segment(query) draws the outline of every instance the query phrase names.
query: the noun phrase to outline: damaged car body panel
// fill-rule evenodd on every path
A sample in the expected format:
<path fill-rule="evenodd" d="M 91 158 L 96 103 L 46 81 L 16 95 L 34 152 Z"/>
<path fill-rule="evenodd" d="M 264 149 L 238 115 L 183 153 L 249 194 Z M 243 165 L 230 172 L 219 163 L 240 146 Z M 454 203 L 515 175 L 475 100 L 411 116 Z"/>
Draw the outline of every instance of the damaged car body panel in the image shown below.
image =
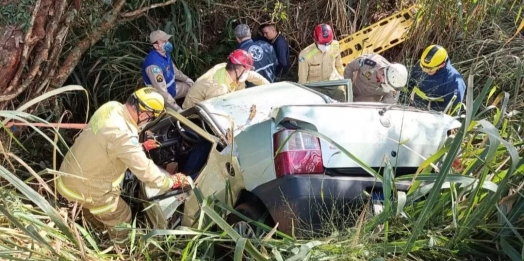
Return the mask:
<path fill-rule="evenodd" d="M 338 101 L 333 100 L 329 97 L 317 91 L 323 87 L 331 87 L 334 83 L 331 81 L 312 84 L 311 88 L 304 88 L 304 86 L 289 82 L 278 82 L 254 88 L 250 88 L 200 102 L 196 106 L 202 109 L 204 113 L 213 119 L 225 136 L 233 123 L 234 128 L 233 137 L 248 127 L 261 122 L 270 118 L 273 109 L 286 105 L 319 104 L 335 103 Z M 334 84 L 346 86 L 347 92 L 351 94 L 351 85 L 349 80 L 338 80 Z"/>
<path fill-rule="evenodd" d="M 362 204 L 357 201 L 362 199 L 363 192 L 373 193 L 382 191 L 382 183 L 371 175 L 358 164 L 332 144 L 311 134 L 298 132 L 295 130 L 306 130 L 319 133 L 328 137 L 379 173 L 385 168 L 385 157 L 388 157 L 396 175 L 413 174 L 422 162 L 438 150 L 446 138 L 447 131 L 462 126 L 459 122 L 446 114 L 423 111 L 410 107 L 397 105 L 393 106 L 380 103 L 356 103 L 344 104 L 282 106 L 273 110 L 273 117 L 264 122 L 252 126 L 235 137 L 238 148 L 238 155 L 245 181 L 246 189 L 251 191 L 262 201 L 281 231 L 287 233 L 294 231 L 296 235 L 304 235 L 314 231 L 324 230 L 334 220 L 328 220 L 337 215 L 343 220 Z M 397 182 L 396 189 L 405 191 L 409 188 L 410 182 Z"/>
<path fill-rule="evenodd" d="M 358 203 L 366 192 L 373 195 L 373 204 L 380 204 L 382 188 L 380 180 L 373 176 L 358 163 L 343 153 L 333 144 L 319 137 L 318 133 L 330 138 L 380 175 L 384 169 L 386 156 L 391 163 L 395 176 L 414 173 L 420 164 L 438 150 L 446 138 L 447 131 L 461 126 L 460 122 L 445 114 L 420 110 L 408 106 L 377 103 L 340 103 L 322 93 L 324 87 L 346 86 L 348 102 L 352 100 L 351 80 L 338 80 L 304 85 L 288 82 L 280 82 L 246 89 L 210 99 L 180 113 L 169 110 L 167 115 L 148 129 L 149 135 L 170 145 L 149 154 L 157 165 L 165 168 L 167 163 L 177 161 L 182 172 L 195 178 L 196 187 L 203 192 L 204 197 L 213 195 L 251 219 L 258 220 L 260 213 L 269 212 L 269 217 L 277 224 L 281 232 L 301 237 L 312 231 L 322 230 L 333 221 L 327 220 L 335 214 L 345 219 L 364 205 Z M 201 206 L 192 191 L 185 191 L 175 197 L 167 198 L 148 204 L 148 217 L 160 228 L 170 227 L 170 219 L 181 215 L 181 225 L 193 226 Z M 185 171 L 195 150 L 201 148 L 203 143 L 208 151 L 204 164 L 198 167 L 199 175 Z M 395 183 L 397 190 L 407 191 L 410 182 Z M 143 187 L 146 198 L 155 197 L 155 191 Z M 231 195 L 226 196 L 226 186 L 231 188 Z M 350 225 L 346 220 L 340 223 L 345 226 Z M 141 141 L 147 138 L 145 133 Z"/>
<path fill-rule="evenodd" d="M 421 163 L 435 152 L 445 139 L 447 131 L 459 127 L 460 123 L 446 114 L 422 111 L 404 106 L 391 106 L 375 103 L 355 103 L 351 104 L 336 104 L 320 106 L 313 105 L 309 106 L 283 106 L 275 110 L 274 120 L 277 125 L 285 121 L 295 121 L 302 124 L 308 123 L 309 129 L 320 133 L 330 138 L 339 145 L 346 148 L 361 160 L 372 166 L 381 166 L 385 156 L 389 156 L 394 167 L 418 167 Z M 356 168 L 360 166 L 326 141 L 321 139 L 321 144 L 324 168 Z"/>
<path fill-rule="evenodd" d="M 243 177 L 240 173 L 238 161 L 234 155 L 223 155 L 217 150 L 218 144 L 218 139 L 198 126 L 194 122 L 170 109 L 167 109 L 167 115 L 152 127 L 144 131 L 146 133 L 154 133 L 156 139 L 163 139 L 162 142 L 171 143 L 180 137 L 174 135 L 172 129 L 183 125 L 184 131 L 192 131 L 211 145 L 205 162 L 194 180 L 196 187 L 201 191 L 203 196 L 206 197 L 213 195 L 226 204 L 232 206 L 237 199 L 240 190 L 244 188 Z M 175 213 L 183 204 L 183 214 L 176 215 L 181 217 L 181 224 L 185 226 L 192 226 L 198 214 L 200 207 L 198 200 L 192 191 L 187 191 L 178 195 L 158 200 L 154 202 L 146 203 L 145 210 L 148 217 L 153 224 L 155 228 L 168 228 L 170 219 L 175 216 Z M 164 162 L 159 162 L 159 159 L 166 156 L 159 156 L 176 150 L 169 147 L 156 150 L 155 155 L 151 155 L 155 160 L 157 165 L 165 168 Z M 141 189 L 142 197 L 149 199 L 158 196 L 159 190 L 147 187 L 142 184 Z M 230 188 L 232 193 L 226 196 L 226 183 Z M 175 151 L 170 159 L 177 161 L 177 156 Z M 179 144 L 173 144 L 169 146 L 184 146 L 181 141 Z M 160 153 L 161 149 L 169 150 Z M 141 137 L 142 141 L 146 137 Z"/>

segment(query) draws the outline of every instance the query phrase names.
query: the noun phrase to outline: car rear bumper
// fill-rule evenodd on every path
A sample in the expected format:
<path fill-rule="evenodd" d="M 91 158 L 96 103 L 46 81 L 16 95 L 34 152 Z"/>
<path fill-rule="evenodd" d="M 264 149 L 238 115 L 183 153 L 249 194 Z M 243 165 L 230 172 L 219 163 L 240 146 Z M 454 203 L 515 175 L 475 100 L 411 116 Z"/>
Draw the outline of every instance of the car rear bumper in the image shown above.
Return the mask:
<path fill-rule="evenodd" d="M 320 232 L 325 233 L 353 226 L 361 213 L 369 198 L 364 196 L 363 191 L 382 191 L 382 183 L 372 177 L 332 177 L 321 175 L 295 175 L 276 179 L 255 188 L 252 192 L 259 197 L 268 209 L 274 221 L 279 224 L 278 229 L 287 234 L 293 234 L 298 237 L 307 237 Z M 409 183 L 396 184 L 398 190 L 408 191 Z"/>

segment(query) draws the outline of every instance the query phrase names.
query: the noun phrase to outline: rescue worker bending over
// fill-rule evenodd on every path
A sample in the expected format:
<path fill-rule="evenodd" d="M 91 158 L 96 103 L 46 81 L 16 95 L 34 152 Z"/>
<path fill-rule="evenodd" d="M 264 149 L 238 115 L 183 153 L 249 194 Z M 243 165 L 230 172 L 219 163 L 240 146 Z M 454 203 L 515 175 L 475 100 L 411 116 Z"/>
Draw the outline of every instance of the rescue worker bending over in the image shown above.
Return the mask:
<path fill-rule="evenodd" d="M 397 63 L 391 63 L 381 55 L 377 54 L 369 54 L 358 57 L 347 65 L 344 71 L 344 79 L 352 79 L 353 87 L 353 101 L 358 102 L 381 102 L 393 104 L 397 102 L 396 95 L 398 89 L 403 87 L 407 84 L 408 72 L 404 65 Z"/>
<path fill-rule="evenodd" d="M 259 74 L 250 70 L 253 66 L 253 57 L 247 52 L 240 49 L 235 49 L 228 57 L 228 62 L 215 65 L 213 68 L 197 79 L 194 85 L 189 91 L 183 104 L 182 108 L 187 109 L 193 107 L 196 103 L 225 94 L 243 89 L 245 89 L 245 82 L 249 81 L 257 85 L 269 84 L 269 81 Z"/>
<path fill-rule="evenodd" d="M 189 89 L 194 83 L 192 79 L 187 76 L 175 66 L 170 55 L 173 50 L 173 46 L 169 40 L 172 36 L 160 30 L 155 30 L 150 35 L 150 42 L 153 48 L 149 52 L 144 61 L 142 67 L 142 75 L 146 86 L 154 86 L 163 96 L 167 106 L 180 112 L 181 108 L 176 104 L 175 100 L 186 96 Z"/>
<path fill-rule="evenodd" d="M 276 69 L 276 76 L 278 80 L 288 73 L 290 67 L 289 58 L 289 47 L 288 43 L 282 33 L 277 31 L 276 25 L 272 23 L 262 24 L 259 28 L 260 33 L 264 36 L 255 37 L 255 40 L 264 40 L 272 45 L 276 54 L 278 62 Z"/>
<path fill-rule="evenodd" d="M 263 76 L 267 80 L 271 83 L 275 81 L 276 75 L 276 69 L 278 62 L 275 52 L 272 46 L 268 43 L 264 41 L 253 41 L 251 38 L 251 32 L 249 27 L 245 24 L 241 24 L 236 27 L 234 31 L 236 39 L 239 44 L 237 49 L 241 49 L 246 51 L 252 55 L 254 63 L 253 70 Z M 246 83 L 246 88 L 256 86 L 248 81 Z"/>
<path fill-rule="evenodd" d="M 315 27 L 313 35 L 314 43 L 302 50 L 299 55 L 298 82 L 302 84 L 307 83 L 342 79 L 343 70 L 344 70 L 341 59 L 339 42 L 334 39 L 334 35 L 331 27 L 326 24 L 320 24 Z M 345 100 L 345 89 L 343 85 L 338 87 L 323 88 L 318 91 L 331 91 L 332 93 L 331 97 L 337 100 Z"/>
<path fill-rule="evenodd" d="M 72 176 L 60 176 L 55 181 L 56 188 L 61 195 L 72 202 L 77 202 L 82 206 L 84 217 L 91 223 L 100 229 L 107 229 L 112 240 L 121 241 L 126 241 L 129 231 L 118 231 L 113 228 L 122 223 L 130 224 L 132 220 L 130 208 L 120 197 L 120 184 L 124 178 L 127 168 L 149 187 L 158 188 L 164 191 L 174 188 L 180 187 L 185 180 L 185 175 L 179 173 L 171 175 L 158 167 L 147 157 L 138 139 L 139 131 L 143 126 L 157 117 L 164 112 L 164 99 L 153 87 L 139 89 L 132 94 L 124 105 L 116 101 L 107 102 L 94 113 L 88 124 L 78 137 L 66 155 L 59 170 Z"/>
<path fill-rule="evenodd" d="M 412 105 L 430 110 L 444 111 L 450 102 L 453 107 L 463 101 L 466 85 L 461 75 L 451 64 L 447 52 L 442 46 L 436 45 L 430 45 L 423 51 L 420 61 L 413 67 L 408 84 L 408 88 L 411 92 L 410 99 Z"/>

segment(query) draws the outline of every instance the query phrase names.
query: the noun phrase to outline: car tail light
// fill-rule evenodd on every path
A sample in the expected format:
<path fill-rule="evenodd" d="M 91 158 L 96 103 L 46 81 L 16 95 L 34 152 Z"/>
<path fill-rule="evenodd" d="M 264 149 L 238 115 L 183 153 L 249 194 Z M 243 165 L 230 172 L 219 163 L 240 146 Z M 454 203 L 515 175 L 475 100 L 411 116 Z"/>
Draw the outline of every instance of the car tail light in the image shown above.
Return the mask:
<path fill-rule="evenodd" d="M 293 133 L 293 130 L 283 130 L 273 134 L 274 150 L 276 155 L 275 160 L 276 177 L 282 177 L 286 175 L 305 174 L 324 174 L 324 169 L 322 159 L 322 154 L 319 139 L 312 135 L 304 133 L 298 132 Z M 286 140 L 291 134 L 291 136 L 286 142 Z"/>

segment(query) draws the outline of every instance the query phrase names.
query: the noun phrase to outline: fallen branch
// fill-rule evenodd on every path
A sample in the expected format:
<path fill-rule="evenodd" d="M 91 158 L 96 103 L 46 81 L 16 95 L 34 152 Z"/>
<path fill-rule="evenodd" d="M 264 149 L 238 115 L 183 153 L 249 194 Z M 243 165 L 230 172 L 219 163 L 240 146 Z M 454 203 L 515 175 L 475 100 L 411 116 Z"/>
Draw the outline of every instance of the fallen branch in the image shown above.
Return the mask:
<path fill-rule="evenodd" d="M 152 9 L 169 5 L 173 4 L 178 0 L 170 0 L 168 1 L 163 3 L 159 3 L 155 4 L 145 7 L 139 9 L 134 11 L 126 12 L 121 14 L 122 17 L 127 18 L 132 17 L 139 16 L 145 12 Z"/>
<path fill-rule="evenodd" d="M 83 129 L 85 128 L 87 124 L 81 123 L 32 123 L 14 122 L 10 122 L 6 124 L 6 127 L 9 128 L 15 126 L 27 126 L 42 127 L 53 128 L 74 129 Z"/>
<path fill-rule="evenodd" d="M 119 15 L 126 2 L 125 0 L 117 0 L 114 5 L 114 9 L 104 16 L 109 18 L 96 30 L 93 30 L 91 34 L 87 35 L 83 40 L 79 42 L 77 46 L 69 53 L 64 61 L 60 67 L 56 76 L 53 80 L 52 83 L 53 86 L 62 86 L 63 84 L 74 69 L 75 68 L 84 52 L 101 39 L 101 37 L 111 30 L 116 23 Z"/>

